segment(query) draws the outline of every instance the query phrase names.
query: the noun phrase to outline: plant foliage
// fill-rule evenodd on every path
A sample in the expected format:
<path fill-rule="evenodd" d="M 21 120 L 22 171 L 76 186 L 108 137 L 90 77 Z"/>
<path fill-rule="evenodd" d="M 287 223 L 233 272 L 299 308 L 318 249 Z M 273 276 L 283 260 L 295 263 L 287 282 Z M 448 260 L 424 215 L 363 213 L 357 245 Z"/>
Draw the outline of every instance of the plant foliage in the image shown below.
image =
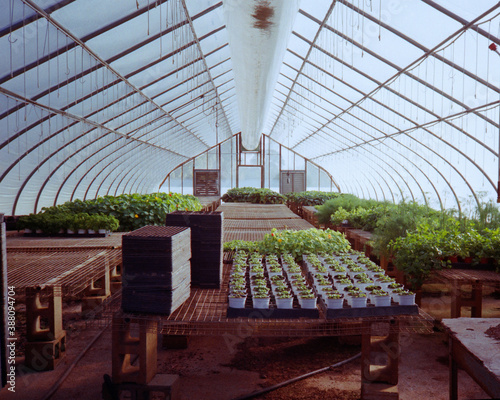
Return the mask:
<path fill-rule="evenodd" d="M 345 252 L 350 250 L 350 244 L 341 233 L 327 229 L 323 230 L 312 228 L 307 230 L 280 230 L 272 229 L 270 233 L 265 235 L 262 241 L 253 242 L 239 241 L 232 241 L 224 244 L 224 250 L 241 250 L 256 251 L 262 254 L 291 254 L 296 258 L 309 253 L 317 254 L 322 252 L 331 253 Z"/>
<path fill-rule="evenodd" d="M 201 210 L 202 206 L 198 199 L 191 195 L 183 195 L 175 193 L 154 193 L 152 194 L 124 194 L 117 196 L 106 196 L 95 199 L 83 201 L 79 199 L 56 206 L 43 208 L 41 214 L 54 216 L 76 214 L 99 214 L 115 217 L 119 222 L 119 231 L 129 231 L 134 230 L 146 225 L 164 225 L 167 214 L 176 210 L 195 211 Z"/>
<path fill-rule="evenodd" d="M 222 197 L 222 202 L 242 202 L 262 204 L 286 204 L 286 197 L 283 195 L 266 188 L 261 188 L 243 187 L 241 188 L 234 188 L 227 191 Z"/>

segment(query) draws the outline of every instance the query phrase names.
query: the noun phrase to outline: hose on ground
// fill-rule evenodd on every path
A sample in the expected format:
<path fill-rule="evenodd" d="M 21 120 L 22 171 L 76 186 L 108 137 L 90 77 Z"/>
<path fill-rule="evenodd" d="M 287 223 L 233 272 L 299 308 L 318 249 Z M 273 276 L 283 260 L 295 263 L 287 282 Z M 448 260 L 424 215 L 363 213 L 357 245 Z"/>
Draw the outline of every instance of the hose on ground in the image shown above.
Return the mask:
<path fill-rule="evenodd" d="M 294 378 L 263 389 L 253 393 L 239 397 L 233 400 L 244 400 L 251 399 L 255 397 L 275 390 L 282 387 L 298 381 L 309 377 L 332 369 L 343 365 L 355 360 L 361 356 L 361 353 L 359 353 L 347 359 L 326 367 L 316 370 Z"/>
<path fill-rule="evenodd" d="M 107 322 L 107 323 L 102 330 L 98 332 L 95 336 L 85 348 L 73 361 L 66 371 L 55 383 L 49 391 L 41 400 L 49 400 L 56 392 L 69 375 L 73 369 L 80 360 L 87 352 L 92 346 L 102 335 L 109 326 L 111 322 Z"/>

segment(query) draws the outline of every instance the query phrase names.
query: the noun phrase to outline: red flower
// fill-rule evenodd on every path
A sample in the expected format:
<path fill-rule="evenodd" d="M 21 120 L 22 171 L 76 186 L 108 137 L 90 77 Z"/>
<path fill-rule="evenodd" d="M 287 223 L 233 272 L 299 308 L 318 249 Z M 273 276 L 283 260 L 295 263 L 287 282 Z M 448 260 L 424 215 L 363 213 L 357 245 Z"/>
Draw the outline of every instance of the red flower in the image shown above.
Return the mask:
<path fill-rule="evenodd" d="M 275 236 L 274 233 L 271 233 L 271 236 L 274 237 Z"/>
<path fill-rule="evenodd" d="M 493 51 L 496 51 L 497 49 L 497 45 L 495 43 L 491 43 L 489 46 L 489 49 Z"/>

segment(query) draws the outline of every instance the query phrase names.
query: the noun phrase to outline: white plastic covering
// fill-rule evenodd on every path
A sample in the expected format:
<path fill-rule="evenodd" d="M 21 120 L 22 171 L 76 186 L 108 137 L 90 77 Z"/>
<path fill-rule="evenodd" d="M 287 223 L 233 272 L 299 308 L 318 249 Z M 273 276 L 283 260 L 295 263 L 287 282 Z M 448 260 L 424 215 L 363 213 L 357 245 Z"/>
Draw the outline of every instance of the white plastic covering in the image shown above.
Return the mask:
<path fill-rule="evenodd" d="M 343 192 L 380 199 L 415 199 L 439 207 L 459 207 L 484 199 L 496 199 L 499 179 L 500 69 L 500 3 L 496 0 L 360 0 L 248 0 L 0 0 L 0 213 L 20 215 L 72 199 L 133 192 L 151 192 L 159 189 L 166 176 L 182 163 L 242 131 L 244 147 L 253 148 L 262 133 L 326 169 Z M 247 35 L 237 31 L 253 20 L 257 9 L 272 8 L 271 27 L 268 36 Z"/>

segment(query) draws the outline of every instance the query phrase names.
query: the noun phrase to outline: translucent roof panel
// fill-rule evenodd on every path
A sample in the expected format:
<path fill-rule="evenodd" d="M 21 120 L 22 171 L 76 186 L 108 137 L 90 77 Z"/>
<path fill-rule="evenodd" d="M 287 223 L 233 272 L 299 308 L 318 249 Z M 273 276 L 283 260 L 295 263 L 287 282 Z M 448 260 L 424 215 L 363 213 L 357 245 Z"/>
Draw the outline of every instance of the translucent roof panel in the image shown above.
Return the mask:
<path fill-rule="evenodd" d="M 472 4 L 465 1 L 380 2 L 340 0 L 334 3 L 327 1 L 301 4 L 301 18 L 296 21 L 280 74 L 287 79 L 280 79 L 273 105 L 273 118 L 269 118 L 266 134 L 326 168 L 338 183 L 357 195 L 389 199 L 408 198 L 430 203 L 437 207 L 460 207 L 470 199 L 479 200 L 481 196 L 496 200 L 498 179 L 500 56 L 492 44 L 498 43 L 500 5 L 494 1 Z M 360 173 L 359 165 L 366 166 L 366 173 Z M 304 18 L 310 19 L 308 23 L 300 23 Z"/>
<path fill-rule="evenodd" d="M 100 0 L 6 0 L 0 20 L 0 213 L 20 215 L 72 199 L 124 193 L 156 191 L 171 171 L 241 131 L 242 143 L 256 142 L 262 133 L 326 169 L 343 192 L 384 200 L 414 199 L 437 207 L 460 208 L 472 202 L 499 198 L 500 30 L 500 4 L 495 0 L 431 0 L 396 2 L 389 0 L 269 0 L 249 3 L 242 0 L 156 0 L 114 1 L 112 6 Z"/>

